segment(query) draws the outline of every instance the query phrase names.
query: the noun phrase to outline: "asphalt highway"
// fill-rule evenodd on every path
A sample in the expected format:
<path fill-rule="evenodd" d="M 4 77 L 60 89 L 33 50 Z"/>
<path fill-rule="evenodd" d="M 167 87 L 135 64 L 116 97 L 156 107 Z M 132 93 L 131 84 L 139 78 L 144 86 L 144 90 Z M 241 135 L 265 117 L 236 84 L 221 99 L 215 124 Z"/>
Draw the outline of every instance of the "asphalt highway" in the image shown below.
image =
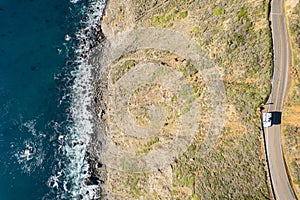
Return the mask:
<path fill-rule="evenodd" d="M 276 116 L 273 115 L 273 125 L 265 129 L 266 148 L 270 172 L 271 182 L 276 200 L 292 200 L 296 199 L 294 192 L 289 181 L 285 165 L 285 163 L 282 151 L 280 136 L 281 132 L 281 114 L 287 86 L 288 78 L 288 67 L 290 63 L 290 52 L 289 41 L 285 16 L 284 13 L 284 4 L 283 0 L 272 0 L 271 5 L 271 11 L 270 16 L 273 40 L 274 62 L 274 66 L 271 95 L 265 107 L 267 112 L 277 112 Z"/>

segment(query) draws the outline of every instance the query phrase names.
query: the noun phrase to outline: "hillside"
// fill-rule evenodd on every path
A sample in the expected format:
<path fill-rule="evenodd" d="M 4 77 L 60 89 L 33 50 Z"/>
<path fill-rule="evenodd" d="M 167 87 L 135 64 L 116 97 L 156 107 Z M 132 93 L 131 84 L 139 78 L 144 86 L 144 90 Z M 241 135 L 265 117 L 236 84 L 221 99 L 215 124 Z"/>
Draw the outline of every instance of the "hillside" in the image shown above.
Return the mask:
<path fill-rule="evenodd" d="M 106 176 L 103 191 L 116 199 L 270 199 L 262 137 L 260 129 L 259 112 L 260 105 L 265 102 L 269 94 L 272 69 L 272 50 L 268 18 L 268 0 L 231 1 L 169 0 L 160 1 L 154 0 L 131 0 L 123 1 L 109 0 L 102 23 L 102 30 L 106 39 L 90 61 L 97 67 L 95 72 L 96 80 L 95 109 L 98 116 L 99 129 L 105 133 L 98 136 L 104 147 L 102 153 L 98 153 L 104 163 Z"/>

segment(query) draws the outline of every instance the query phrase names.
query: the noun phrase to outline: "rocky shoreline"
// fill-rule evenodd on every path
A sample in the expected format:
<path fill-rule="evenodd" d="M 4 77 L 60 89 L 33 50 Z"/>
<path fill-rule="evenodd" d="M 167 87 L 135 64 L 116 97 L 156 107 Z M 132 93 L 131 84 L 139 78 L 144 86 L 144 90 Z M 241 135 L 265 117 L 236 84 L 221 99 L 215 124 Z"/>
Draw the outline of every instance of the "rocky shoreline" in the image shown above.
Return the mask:
<path fill-rule="evenodd" d="M 113 199 L 108 189 L 107 178 L 107 173 L 106 166 L 102 164 L 103 162 L 101 156 L 101 152 L 103 151 L 103 147 L 102 143 L 106 142 L 104 134 L 106 128 L 105 119 L 106 103 L 106 98 L 108 94 L 107 87 L 107 74 L 103 72 L 96 65 L 93 69 L 93 85 L 97 85 L 95 90 L 92 104 L 94 121 L 94 135 L 92 135 L 91 142 L 89 148 L 90 155 L 89 156 L 89 161 L 91 176 L 91 178 L 97 180 L 94 183 L 98 184 L 100 189 L 99 199 L 103 200 L 108 199 Z M 89 182 L 92 180 L 86 180 Z M 102 72 L 101 74 L 98 72 Z"/>
<path fill-rule="evenodd" d="M 83 27 L 80 31 L 76 33 L 76 39 L 78 43 L 77 49 L 75 51 L 77 58 L 74 62 L 78 65 L 79 71 L 77 77 L 75 77 L 79 83 L 80 91 L 76 91 L 84 103 L 91 98 L 96 99 L 88 95 L 95 95 L 94 91 L 89 91 L 89 88 L 95 88 L 84 84 L 96 85 L 95 80 L 95 68 L 91 68 L 89 65 L 89 58 L 93 49 L 101 45 L 105 38 L 101 26 L 103 15 L 107 2 L 105 1 L 92 1 L 86 9 L 86 13 L 81 23 Z M 80 185 L 77 192 L 76 190 L 76 199 L 108 199 L 107 189 L 105 190 L 106 181 L 107 179 L 105 166 L 102 164 L 101 159 L 94 154 L 95 151 L 100 152 L 101 148 L 101 143 L 95 141 L 95 137 L 99 134 L 93 134 L 98 132 L 97 125 L 94 121 L 98 117 L 94 109 L 91 108 L 95 107 L 93 100 L 91 100 L 91 105 L 80 105 L 82 108 L 81 112 L 87 111 L 92 117 L 88 117 L 88 121 L 93 124 L 92 134 L 84 135 L 89 131 L 87 130 L 81 130 L 79 141 L 72 142 L 72 148 L 79 146 L 87 146 L 84 150 L 84 157 L 82 163 L 81 163 L 79 179 L 83 183 L 76 183 Z M 70 36 L 66 35 L 65 40 L 68 41 L 72 39 Z M 88 141 L 84 140 L 88 137 Z M 84 121 L 87 116 L 84 116 Z M 96 141 L 103 141 L 99 140 Z"/>

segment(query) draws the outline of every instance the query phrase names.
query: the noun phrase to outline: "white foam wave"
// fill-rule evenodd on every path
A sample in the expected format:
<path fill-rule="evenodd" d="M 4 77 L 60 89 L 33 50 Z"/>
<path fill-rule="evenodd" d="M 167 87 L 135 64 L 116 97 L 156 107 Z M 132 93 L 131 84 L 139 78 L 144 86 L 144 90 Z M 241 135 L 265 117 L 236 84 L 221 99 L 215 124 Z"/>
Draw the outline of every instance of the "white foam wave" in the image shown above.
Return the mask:
<path fill-rule="evenodd" d="M 80 0 L 70 0 L 71 3 L 76 3 Z"/>
<path fill-rule="evenodd" d="M 36 120 L 31 120 L 22 124 L 20 128 L 23 129 L 24 127 L 28 130 L 26 131 L 32 135 L 33 136 L 29 139 L 24 141 L 21 147 L 16 148 L 16 153 L 14 154 L 17 159 L 17 160 L 20 165 L 22 170 L 26 173 L 30 173 L 35 170 L 35 168 L 41 166 L 45 158 L 45 152 L 43 147 L 43 143 L 45 136 L 46 135 L 41 132 L 36 130 Z M 12 146 L 13 149 L 16 146 Z"/>
<path fill-rule="evenodd" d="M 36 131 L 35 127 L 36 123 L 36 120 L 30 120 L 26 122 L 22 125 L 27 128 L 30 133 L 35 136 L 36 136 Z"/>
<path fill-rule="evenodd" d="M 32 160 L 35 153 L 36 153 L 36 148 L 35 150 L 34 145 L 32 145 L 28 142 L 25 143 L 25 148 L 22 150 L 21 151 L 19 155 L 19 158 L 26 161 Z"/>
<path fill-rule="evenodd" d="M 91 66 L 87 64 L 87 59 L 89 55 L 89 51 L 93 46 L 95 38 L 91 38 L 91 36 L 95 37 L 94 31 L 99 29 L 99 24 L 105 5 L 105 1 L 91 1 L 88 8 L 85 8 L 88 13 L 86 20 L 82 22 L 86 27 L 76 34 L 76 36 L 80 43 L 78 47 L 75 51 L 77 58 L 75 62 L 77 65 L 77 69 L 71 72 L 71 75 L 74 79 L 74 83 L 71 89 L 70 98 L 71 96 L 70 117 L 72 118 L 73 124 L 68 127 L 68 135 L 62 134 L 58 136 L 57 141 L 59 145 L 58 150 L 64 152 L 68 160 L 68 163 L 65 171 L 58 171 L 48 179 L 48 186 L 54 189 L 62 188 L 66 193 L 66 195 L 60 194 L 56 194 L 61 198 L 78 199 L 80 195 L 80 199 L 92 199 L 99 198 L 99 185 L 86 185 L 84 180 L 89 178 L 90 174 L 81 172 L 89 172 L 89 165 L 85 158 L 88 146 L 90 142 L 90 138 L 93 133 L 92 113 L 91 113 L 90 109 L 92 101 L 93 91 Z M 71 3 L 76 3 L 78 0 L 72 0 Z M 64 180 L 62 180 L 62 174 L 64 174 Z"/>

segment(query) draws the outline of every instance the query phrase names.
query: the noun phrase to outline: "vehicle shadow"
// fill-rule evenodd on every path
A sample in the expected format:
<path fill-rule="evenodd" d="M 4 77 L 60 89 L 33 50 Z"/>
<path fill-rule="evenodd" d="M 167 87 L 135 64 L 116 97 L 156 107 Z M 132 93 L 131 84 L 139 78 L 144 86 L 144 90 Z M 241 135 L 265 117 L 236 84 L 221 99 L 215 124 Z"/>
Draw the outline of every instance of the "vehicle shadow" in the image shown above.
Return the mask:
<path fill-rule="evenodd" d="M 276 112 L 271 112 L 272 114 L 272 125 L 277 125 L 281 124 L 281 122 L 282 112 L 274 111 Z"/>

